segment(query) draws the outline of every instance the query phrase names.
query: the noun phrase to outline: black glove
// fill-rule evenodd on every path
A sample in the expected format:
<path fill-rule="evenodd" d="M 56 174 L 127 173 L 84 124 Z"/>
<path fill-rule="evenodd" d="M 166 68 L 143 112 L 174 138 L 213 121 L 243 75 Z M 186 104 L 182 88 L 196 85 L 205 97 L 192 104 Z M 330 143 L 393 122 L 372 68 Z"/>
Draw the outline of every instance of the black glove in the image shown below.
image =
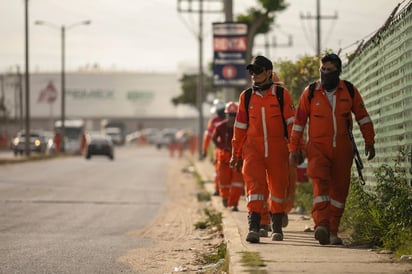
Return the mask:
<path fill-rule="evenodd" d="M 303 163 L 304 161 L 304 156 L 302 152 L 302 151 L 299 150 L 295 152 L 291 152 L 289 155 L 290 160 L 294 162 L 297 165 L 299 165 Z"/>
<path fill-rule="evenodd" d="M 231 168 L 235 168 L 237 172 L 241 172 L 243 164 L 243 160 L 239 158 L 236 158 L 232 156 L 230 160 L 229 165 Z"/>
<path fill-rule="evenodd" d="M 367 160 L 372 160 L 375 156 L 375 149 L 373 144 L 371 145 L 365 145 L 365 156 L 367 156 Z"/>

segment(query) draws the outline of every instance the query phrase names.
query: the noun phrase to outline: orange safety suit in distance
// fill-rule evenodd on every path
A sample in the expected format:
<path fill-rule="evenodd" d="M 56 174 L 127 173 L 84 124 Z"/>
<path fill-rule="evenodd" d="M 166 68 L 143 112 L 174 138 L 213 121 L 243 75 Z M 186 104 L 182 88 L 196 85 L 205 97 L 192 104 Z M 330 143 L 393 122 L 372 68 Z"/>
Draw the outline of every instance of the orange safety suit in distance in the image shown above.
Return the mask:
<path fill-rule="evenodd" d="M 340 220 L 343 213 L 346 199 L 348 194 L 350 182 L 350 172 L 354 155 L 348 131 L 347 118 L 352 126 L 352 112 L 360 128 L 366 145 L 373 145 L 375 133 L 372 122 L 356 87 L 353 98 L 341 79 L 334 94 L 332 105 L 330 104 L 326 93 L 321 84 L 317 82 L 313 97 L 309 102 L 309 87 L 305 89 L 300 97 L 290 140 L 290 151 L 294 152 L 298 150 L 299 141 L 303 134 L 308 119 L 309 119 L 308 140 L 306 149 L 308 160 L 307 174 L 312 179 L 313 189 L 313 200 L 312 215 L 315 223 L 315 227 L 322 226 L 328 227 L 330 233 L 337 233 L 339 228 Z"/>
<path fill-rule="evenodd" d="M 212 139 L 215 145 L 218 149 L 217 168 L 218 166 L 220 196 L 224 199 L 228 201 L 227 206 L 229 207 L 238 206 L 238 203 L 243 191 L 244 187 L 244 183 L 242 173 L 237 171 L 236 168 L 231 168 L 229 162 L 230 164 L 231 153 L 232 149 L 233 127 L 227 126 L 227 120 L 224 120 L 216 126 Z"/>
<path fill-rule="evenodd" d="M 216 126 L 221 122 L 225 119 L 224 118 L 220 118 L 218 115 L 214 115 L 209 119 L 207 128 L 204 133 L 202 147 L 203 152 L 207 152 Z M 219 179 L 217 167 L 217 163 L 216 158 L 217 160 L 218 149 L 215 147 L 213 151 L 213 160 L 215 172 L 214 180 L 215 186 L 215 191 L 219 193 Z"/>
<path fill-rule="evenodd" d="M 284 128 L 280 105 L 276 96 L 276 86 L 272 85 L 264 94 L 254 90 L 251 95 L 248 108 L 248 116 L 245 109 L 245 91 L 242 92 L 239 98 L 239 108 L 234 127 L 234 136 L 232 142 L 232 157 L 243 159 L 243 166 L 242 171 L 246 187 L 248 212 L 264 213 L 265 193 L 267 187 L 269 190 L 269 210 L 273 213 L 284 213 L 286 204 L 286 192 L 289 182 L 288 142 L 284 135 Z M 287 127 L 288 133 L 290 134 L 294 118 L 294 103 L 288 90 L 284 87 L 283 99 L 284 103 L 283 114 Z"/>

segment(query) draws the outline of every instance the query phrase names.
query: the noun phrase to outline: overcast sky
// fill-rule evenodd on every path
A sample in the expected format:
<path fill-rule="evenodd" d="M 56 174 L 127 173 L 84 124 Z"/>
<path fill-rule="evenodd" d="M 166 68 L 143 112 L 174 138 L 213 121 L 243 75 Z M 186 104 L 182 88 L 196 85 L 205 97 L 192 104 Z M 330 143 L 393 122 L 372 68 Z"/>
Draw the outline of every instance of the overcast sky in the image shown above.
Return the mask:
<path fill-rule="evenodd" d="M 199 59 L 198 26 L 198 14 L 181 13 L 177 11 L 177 0 L 29 0 L 30 44 L 30 68 L 35 71 L 59 71 L 61 66 L 61 31 L 57 28 L 34 25 L 34 21 L 41 20 L 60 26 L 69 26 L 84 20 L 92 20 L 91 25 L 80 25 L 66 30 L 66 69 L 72 70 L 97 64 L 102 69 L 166 72 L 180 71 L 188 67 L 196 68 Z M 396 5 L 405 0 L 323 0 L 321 4 L 321 13 L 325 16 L 337 15 L 337 19 L 322 19 L 322 48 L 330 48 L 337 51 L 341 47 L 346 53 L 356 49 L 357 42 L 368 37 L 382 26 Z M 257 38 L 254 52 L 266 55 L 274 60 L 279 58 L 293 60 L 306 54 L 316 54 L 316 20 L 301 20 L 301 15 L 313 17 L 316 13 L 316 0 L 285 0 L 290 5 L 285 11 L 277 15 L 274 31 L 268 35 L 270 42 L 275 37 L 278 44 L 287 44 L 289 34 L 293 36 L 293 47 L 271 48 L 268 53 L 263 46 L 265 40 L 263 36 Z M 0 73 L 13 71 L 17 65 L 24 69 L 24 0 L 0 0 Z M 206 13 L 204 17 L 203 37 L 204 65 L 212 61 L 211 22 L 224 22 L 224 15 L 220 13 Z M 247 8 L 256 5 L 257 0 L 233 0 L 234 15 L 245 12 Z M 205 3 L 205 9 L 217 7 Z"/>

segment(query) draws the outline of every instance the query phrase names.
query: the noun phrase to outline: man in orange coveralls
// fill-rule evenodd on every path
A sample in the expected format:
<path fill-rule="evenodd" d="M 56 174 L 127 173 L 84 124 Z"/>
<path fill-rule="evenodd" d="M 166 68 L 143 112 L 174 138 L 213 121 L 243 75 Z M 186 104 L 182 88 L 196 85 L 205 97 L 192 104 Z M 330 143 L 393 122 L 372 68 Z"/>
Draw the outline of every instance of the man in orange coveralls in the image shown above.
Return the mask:
<path fill-rule="evenodd" d="M 236 114 L 238 110 L 238 103 L 234 102 L 227 102 L 225 109 L 226 119 L 219 123 L 216 127 L 213 134 L 212 139 L 215 145 L 218 149 L 217 166 L 218 166 L 219 182 L 220 196 L 222 197 L 223 207 L 232 207 L 232 211 L 238 211 L 238 203 L 243 191 L 244 187 L 243 177 L 240 169 L 231 168 L 229 164 L 231 156 L 232 146 L 233 130 Z"/>
<path fill-rule="evenodd" d="M 282 223 L 282 227 L 287 227 L 288 223 L 288 213 L 293 209 L 294 205 L 296 188 L 297 174 L 297 166 L 295 162 L 296 161 L 289 161 L 289 185 L 287 189 L 286 196 L 286 204 L 285 213 L 283 217 Z M 272 72 L 272 80 L 275 85 L 277 85 L 284 86 L 284 82 L 282 82 L 276 72 Z M 305 143 L 303 137 L 301 140 L 300 149 L 301 147 L 303 152 L 304 151 Z M 301 161 L 303 161 L 305 157 L 304 153 L 302 153 L 302 157 Z"/>
<path fill-rule="evenodd" d="M 341 61 L 337 54 L 327 54 L 321 59 L 320 74 L 320 81 L 316 82 L 312 98 L 309 97 L 310 87 L 306 88 L 301 95 L 290 140 L 290 158 L 299 163 L 300 151 L 297 146 L 309 118 L 308 141 L 306 149 L 308 160 L 308 176 L 312 179 L 313 191 L 313 203 L 312 214 L 315 225 L 315 237 L 321 245 L 330 244 L 338 245 L 342 244 L 342 239 L 337 236 L 341 217 L 344 211 L 345 202 L 349 191 L 351 168 L 354 156 L 352 144 L 349 136 L 348 123 L 352 128 L 352 111 L 360 127 L 365 143 L 365 153 L 369 161 L 375 157 L 374 140 L 374 131 L 373 124 L 366 109 L 361 96 L 357 88 L 353 87 L 353 96 L 343 80 L 339 78 L 341 71 Z"/>
<path fill-rule="evenodd" d="M 224 114 L 225 105 L 224 101 L 216 98 L 213 102 L 213 106 L 211 110 L 212 113 L 216 113 L 213 115 L 208 122 L 207 130 L 206 128 L 203 138 L 203 142 L 202 147 L 203 152 L 202 159 L 206 158 L 211 139 L 216 125 L 225 119 L 225 112 Z M 215 146 L 213 153 L 213 161 L 215 169 L 215 191 L 214 195 L 217 196 L 219 195 L 219 176 L 217 170 L 217 163 L 216 161 L 218 149 Z"/>
<path fill-rule="evenodd" d="M 243 160 L 243 166 L 242 171 L 246 187 L 249 228 L 246 240 L 252 243 L 259 243 L 259 234 L 261 219 L 261 215 L 264 210 L 266 188 L 269 188 L 269 208 L 272 220 L 272 240 L 277 241 L 283 240 L 282 219 L 285 212 L 286 192 L 289 181 L 289 166 L 288 159 L 289 155 L 285 133 L 284 122 L 290 135 L 294 117 L 294 104 L 289 92 L 283 87 L 283 113 L 281 113 L 280 103 L 276 95 L 277 88 L 272 81 L 272 73 L 273 67 L 272 62 L 263 56 L 256 56 L 246 68 L 252 77 L 253 84 L 247 111 L 245 107 L 245 101 L 248 90 L 243 91 L 239 98 L 239 108 L 234 127 L 234 136 L 232 142 L 232 151 L 231 166 L 236 166 Z"/>

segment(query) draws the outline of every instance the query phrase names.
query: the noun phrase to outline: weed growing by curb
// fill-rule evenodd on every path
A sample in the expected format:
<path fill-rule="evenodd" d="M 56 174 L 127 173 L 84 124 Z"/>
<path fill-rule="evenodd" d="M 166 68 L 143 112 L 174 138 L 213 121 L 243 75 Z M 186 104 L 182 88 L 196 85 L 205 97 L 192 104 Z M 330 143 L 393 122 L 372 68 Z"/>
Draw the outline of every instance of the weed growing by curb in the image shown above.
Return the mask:
<path fill-rule="evenodd" d="M 264 261 L 263 261 L 258 252 L 242 251 L 241 254 L 242 254 L 241 263 L 244 266 L 254 268 L 254 269 L 267 266 L 266 265 Z M 264 272 L 258 272 L 261 273 L 266 273 Z"/>
<path fill-rule="evenodd" d="M 395 164 L 391 166 L 384 164 L 375 171 L 375 175 L 377 182 L 370 190 L 364 189 L 356 179 L 352 180 L 350 191 L 346 204 L 346 208 L 342 220 L 342 229 L 351 231 L 351 236 L 354 244 L 367 244 L 373 247 L 385 248 L 394 251 L 397 256 L 404 254 L 412 254 L 412 192 L 411 188 L 408 184 L 405 168 L 402 168 L 399 161 L 395 160 Z"/>

